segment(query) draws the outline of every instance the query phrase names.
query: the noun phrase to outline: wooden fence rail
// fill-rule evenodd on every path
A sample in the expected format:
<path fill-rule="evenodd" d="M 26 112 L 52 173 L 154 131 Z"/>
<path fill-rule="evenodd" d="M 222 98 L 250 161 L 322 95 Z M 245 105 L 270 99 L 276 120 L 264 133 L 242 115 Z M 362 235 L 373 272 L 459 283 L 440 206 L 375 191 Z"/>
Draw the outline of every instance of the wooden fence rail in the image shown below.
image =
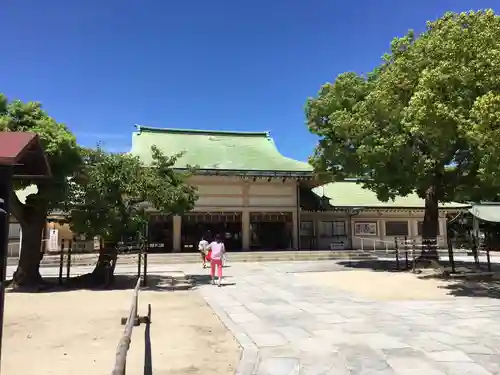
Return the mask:
<path fill-rule="evenodd" d="M 138 317 L 138 300 L 141 283 L 141 278 L 139 277 L 133 292 L 133 297 L 128 317 L 122 319 L 122 325 L 125 325 L 124 332 L 118 344 L 116 354 L 115 365 L 111 375 L 125 375 L 126 371 L 126 362 L 128 351 L 130 347 L 133 328 L 140 325 L 142 323 L 149 324 L 149 312 L 148 316 Z"/>

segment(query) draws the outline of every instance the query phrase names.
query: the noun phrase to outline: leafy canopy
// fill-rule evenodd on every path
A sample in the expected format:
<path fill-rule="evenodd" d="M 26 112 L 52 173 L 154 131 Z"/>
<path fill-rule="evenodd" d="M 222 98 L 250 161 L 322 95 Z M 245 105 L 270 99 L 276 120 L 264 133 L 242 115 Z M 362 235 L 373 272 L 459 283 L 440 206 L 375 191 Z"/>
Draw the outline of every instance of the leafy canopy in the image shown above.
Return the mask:
<path fill-rule="evenodd" d="M 500 139 L 500 18 L 491 10 L 457 14 L 449 12 L 435 22 L 428 22 L 425 32 L 417 37 L 411 29 L 405 37 L 392 40 L 390 53 L 384 56 L 382 64 L 366 77 L 351 73 L 340 74 L 334 83 L 324 85 L 316 97 L 308 100 L 306 107 L 308 129 L 321 138 L 310 161 L 318 172 L 342 178 L 347 174 L 360 176 L 365 186 L 375 191 L 380 199 L 385 200 L 415 191 L 423 198 L 432 186 L 439 201 L 449 201 L 461 196 L 479 198 L 490 192 L 486 187 L 500 184 L 500 153 L 497 146 Z"/>
<path fill-rule="evenodd" d="M 84 166 L 78 178 L 73 181 L 74 201 L 74 208 L 71 214 L 72 229 L 77 233 L 84 234 L 89 237 L 100 236 L 108 241 L 120 241 L 122 237 L 135 234 L 147 219 L 145 210 L 148 204 L 160 212 L 171 214 L 181 214 L 192 209 L 197 198 L 195 188 L 187 184 L 186 180 L 189 174 L 176 172 L 173 167 L 179 155 L 171 157 L 164 156 L 156 147 L 152 148 L 153 161 L 151 166 L 145 166 L 138 157 L 128 154 L 109 153 L 98 147 L 97 149 L 86 149 L 82 151 L 84 158 Z"/>
<path fill-rule="evenodd" d="M 72 176 L 80 167 L 81 160 L 79 150 L 74 136 L 64 124 L 59 123 L 43 110 L 40 103 L 34 102 L 24 103 L 18 100 L 9 101 L 4 94 L 0 94 L 0 131 L 33 132 L 38 134 L 52 171 L 53 178 L 38 184 L 38 193 L 28 196 L 26 211 L 32 208 L 43 212 L 60 207 L 66 201 L 68 177 Z M 14 215 L 21 223 L 29 214 L 23 215 L 22 207 L 16 200 L 12 206 Z M 24 186 L 29 185 L 35 181 L 24 181 Z"/>

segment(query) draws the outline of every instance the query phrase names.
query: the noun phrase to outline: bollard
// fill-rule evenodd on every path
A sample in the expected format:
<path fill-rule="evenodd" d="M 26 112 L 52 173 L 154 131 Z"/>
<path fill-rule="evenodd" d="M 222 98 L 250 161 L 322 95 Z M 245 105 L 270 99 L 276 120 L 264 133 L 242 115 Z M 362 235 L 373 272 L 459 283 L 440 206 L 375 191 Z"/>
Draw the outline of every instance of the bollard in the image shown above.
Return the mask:
<path fill-rule="evenodd" d="M 62 239 L 61 242 L 60 255 L 59 272 L 59 276 L 58 281 L 59 285 L 62 285 L 63 283 L 63 276 L 64 258 L 64 239 Z"/>

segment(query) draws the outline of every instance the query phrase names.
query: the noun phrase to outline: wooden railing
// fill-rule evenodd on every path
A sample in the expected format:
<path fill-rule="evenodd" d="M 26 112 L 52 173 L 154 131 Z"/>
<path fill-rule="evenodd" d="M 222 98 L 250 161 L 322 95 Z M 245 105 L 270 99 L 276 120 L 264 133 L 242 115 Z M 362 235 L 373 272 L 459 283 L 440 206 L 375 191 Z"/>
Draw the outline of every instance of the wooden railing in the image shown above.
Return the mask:
<path fill-rule="evenodd" d="M 151 312 L 151 306 L 148 304 L 148 315 L 140 317 L 138 314 L 138 306 L 139 294 L 141 283 L 141 278 L 139 277 L 133 292 L 133 297 L 128 317 L 122 319 L 122 325 L 125 325 L 124 332 L 118 344 L 116 354 L 115 365 L 111 375 L 125 375 L 126 371 L 126 365 L 127 355 L 130 347 L 133 328 L 142 324 L 147 324 L 146 331 L 149 336 L 149 328 Z M 151 344 L 146 342 L 147 346 Z M 147 365 L 145 363 L 145 370 Z"/>

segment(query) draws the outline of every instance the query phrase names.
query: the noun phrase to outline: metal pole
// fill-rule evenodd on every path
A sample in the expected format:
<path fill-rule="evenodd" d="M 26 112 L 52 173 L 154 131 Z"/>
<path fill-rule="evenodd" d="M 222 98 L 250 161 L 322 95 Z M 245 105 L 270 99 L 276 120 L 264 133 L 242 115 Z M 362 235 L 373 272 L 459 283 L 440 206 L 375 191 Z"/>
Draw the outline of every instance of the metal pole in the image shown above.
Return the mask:
<path fill-rule="evenodd" d="M 147 285 L 147 258 L 149 250 L 150 239 L 149 222 L 149 217 L 146 223 L 145 232 L 146 230 L 143 252 L 144 261 L 143 264 L 143 280 L 142 285 L 145 286 Z"/>
<path fill-rule="evenodd" d="M 5 296 L 5 285 L 7 261 L 8 242 L 9 224 L 10 220 L 9 201 L 12 188 L 12 167 L 8 166 L 0 166 L 0 283 L 1 281 L 0 290 L 0 368 L 1 366 L 1 358 L 4 314 Z"/>
<path fill-rule="evenodd" d="M 399 249 L 397 237 L 394 239 L 395 243 L 395 248 L 396 262 L 396 266 L 398 270 L 400 269 L 399 260 Z"/>
<path fill-rule="evenodd" d="M 143 248 L 144 244 L 140 244 L 139 248 L 138 257 L 138 266 L 137 275 L 139 279 L 141 276 L 141 260 L 143 252 Z"/>
<path fill-rule="evenodd" d="M 407 236 L 404 237 L 405 245 L 404 243 L 405 255 L 405 266 L 407 270 L 409 267 L 408 250 L 408 241 Z"/>
<path fill-rule="evenodd" d="M 486 249 L 487 260 L 487 264 L 488 272 L 491 272 L 492 268 L 491 270 L 491 266 L 490 251 L 489 246 L 487 246 Z"/>
<path fill-rule="evenodd" d="M 448 233 L 447 239 L 447 243 L 449 258 L 450 264 L 452 269 L 452 273 L 455 273 L 455 264 L 453 251 L 452 244 L 451 236 Z"/>
<path fill-rule="evenodd" d="M 59 272 L 59 285 L 62 285 L 63 283 L 63 277 L 64 259 L 64 239 L 61 239 L 60 257 Z"/>
<path fill-rule="evenodd" d="M 68 247 L 67 264 L 67 279 L 71 278 L 70 277 L 71 261 L 72 249 L 73 241 L 70 239 L 68 242 Z"/>
<path fill-rule="evenodd" d="M 146 286 L 147 286 L 147 261 L 148 253 L 146 250 L 144 253 L 144 259 L 143 266 L 144 264 L 143 273 L 143 285 Z"/>

